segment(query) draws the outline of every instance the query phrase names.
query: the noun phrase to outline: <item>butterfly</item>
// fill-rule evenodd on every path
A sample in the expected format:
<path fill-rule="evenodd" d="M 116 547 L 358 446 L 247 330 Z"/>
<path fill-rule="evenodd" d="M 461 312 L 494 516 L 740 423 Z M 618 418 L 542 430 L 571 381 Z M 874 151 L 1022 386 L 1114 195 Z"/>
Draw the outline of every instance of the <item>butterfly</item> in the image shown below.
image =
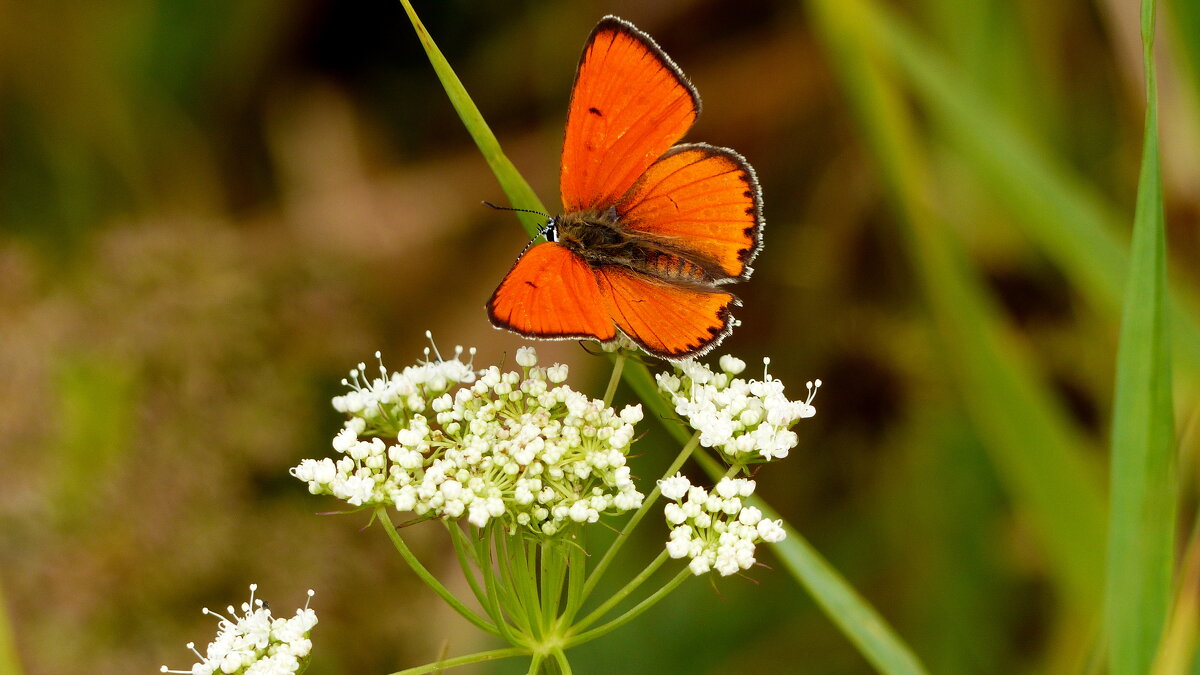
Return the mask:
<path fill-rule="evenodd" d="M 565 212 L 550 219 L 539 235 L 547 241 L 527 247 L 486 304 L 492 324 L 530 338 L 616 340 L 620 332 L 650 354 L 670 361 L 705 355 L 728 335 L 736 323 L 730 311 L 741 303 L 724 285 L 750 278 L 752 262 L 762 245 L 762 198 L 755 172 L 743 157 L 732 150 L 700 143 L 677 144 L 694 122 L 702 106 L 696 89 L 651 37 L 624 19 L 608 15 L 595 26 L 586 43 L 578 65 L 569 106 L 561 162 L 560 189 Z"/>

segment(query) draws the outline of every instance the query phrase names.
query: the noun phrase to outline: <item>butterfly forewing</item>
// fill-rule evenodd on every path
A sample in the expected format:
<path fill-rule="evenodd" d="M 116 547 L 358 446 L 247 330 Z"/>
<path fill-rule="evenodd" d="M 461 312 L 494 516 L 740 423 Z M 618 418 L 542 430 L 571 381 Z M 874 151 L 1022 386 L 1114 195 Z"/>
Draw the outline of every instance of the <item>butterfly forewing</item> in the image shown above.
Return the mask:
<path fill-rule="evenodd" d="M 606 311 L 593 270 L 582 258 L 556 243 L 543 243 L 528 250 L 516 263 L 493 294 L 487 305 L 489 316 L 493 324 L 528 337 L 547 339 L 595 338 L 604 341 L 616 336 L 612 318 Z"/>
<path fill-rule="evenodd" d="M 612 206 L 624 195 L 650 165 L 682 137 L 696 119 L 700 106 L 698 95 L 679 69 L 649 36 L 624 20 L 610 16 L 603 19 L 592 32 L 579 63 L 568 113 L 560 179 L 561 194 L 566 212 L 573 212 Z"/>

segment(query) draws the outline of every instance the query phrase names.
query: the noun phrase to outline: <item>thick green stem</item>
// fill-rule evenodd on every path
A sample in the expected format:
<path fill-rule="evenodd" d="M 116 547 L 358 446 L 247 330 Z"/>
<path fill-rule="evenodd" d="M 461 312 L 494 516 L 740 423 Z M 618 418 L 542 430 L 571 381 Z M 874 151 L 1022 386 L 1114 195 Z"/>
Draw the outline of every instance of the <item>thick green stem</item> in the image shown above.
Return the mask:
<path fill-rule="evenodd" d="M 557 649 L 552 654 L 559 667 L 561 675 L 572 675 L 572 670 L 566 657 L 565 652 L 561 649 Z"/>

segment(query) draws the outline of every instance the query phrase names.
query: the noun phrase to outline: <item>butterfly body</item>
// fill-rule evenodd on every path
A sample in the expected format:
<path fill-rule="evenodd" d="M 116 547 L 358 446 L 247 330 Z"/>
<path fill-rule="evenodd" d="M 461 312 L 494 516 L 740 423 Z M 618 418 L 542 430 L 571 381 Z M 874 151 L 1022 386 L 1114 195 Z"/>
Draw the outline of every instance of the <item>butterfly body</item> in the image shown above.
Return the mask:
<path fill-rule="evenodd" d="M 602 212 L 592 211 L 558 217 L 552 222 L 554 241 L 584 260 L 593 268 L 616 265 L 664 281 L 709 285 L 717 283 L 719 265 L 714 261 L 688 250 L 677 242 L 649 236 L 623 226 L 615 208 Z"/>
<path fill-rule="evenodd" d="M 547 242 L 527 248 L 486 304 L 493 325 L 538 339 L 596 339 L 610 342 L 621 332 L 649 353 L 669 360 L 699 356 L 716 346 L 734 327 L 730 309 L 741 304 L 723 285 L 750 278 L 750 264 L 761 247 L 762 218 L 760 189 L 752 167 L 733 150 L 697 143 L 677 144 L 700 112 L 700 97 L 678 67 L 648 35 L 622 19 L 607 16 L 590 35 L 579 64 L 568 113 L 560 179 L 565 214 L 552 219 L 543 232 Z"/>

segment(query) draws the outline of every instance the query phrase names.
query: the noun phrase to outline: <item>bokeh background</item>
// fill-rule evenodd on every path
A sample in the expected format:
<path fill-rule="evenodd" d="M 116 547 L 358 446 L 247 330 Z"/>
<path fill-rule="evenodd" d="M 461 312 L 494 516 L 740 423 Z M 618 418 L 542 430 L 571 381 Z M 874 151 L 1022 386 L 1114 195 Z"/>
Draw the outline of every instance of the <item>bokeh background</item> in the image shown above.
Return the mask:
<path fill-rule="evenodd" d="M 0 631 L 27 674 L 156 672 L 160 664 L 189 667 L 185 641 L 209 642 L 216 626 L 198 610 L 243 601 L 250 581 L 285 615 L 317 589 L 314 673 L 383 673 L 490 646 L 417 581 L 364 515 L 317 515 L 339 505 L 310 496 L 286 471 L 303 457 L 325 457 L 340 420 L 328 405 L 346 371 L 378 349 L 393 368 L 420 358 L 428 328 L 442 349 L 474 344 L 480 366 L 509 360 L 521 340 L 490 328 L 482 305 L 527 240 L 513 217 L 479 205 L 504 196 L 452 110 L 396 0 L 112 0 L 102 3 L 0 0 L 0 617 Z M 755 365 L 764 355 L 796 396 L 814 376 L 825 382 L 793 456 L 759 473 L 760 492 L 875 605 L 935 673 L 1077 672 L 1097 651 L 1106 456 L 1121 285 L 1141 147 L 1144 100 L 1134 0 L 853 0 L 512 1 L 418 0 L 415 6 L 514 162 L 550 207 L 556 208 L 558 150 L 571 80 L 582 42 L 600 15 L 618 13 L 651 33 L 693 79 L 705 106 L 689 138 L 737 148 L 756 166 L 765 193 L 766 244 L 752 281 L 739 287 L 743 326 L 721 347 Z M 572 654 L 579 673 L 869 673 L 870 667 L 768 552 L 750 578 L 694 581 L 638 622 Z M 1176 324 L 1178 421 L 1185 501 L 1194 508 L 1196 346 L 1194 295 L 1200 283 L 1199 13 L 1194 3 L 1168 1 L 1161 16 L 1162 117 L 1170 263 L 1181 310 Z M 570 363 L 575 387 L 600 393 L 609 365 L 572 342 L 539 345 L 543 359 Z M 405 532 L 430 567 L 451 573 L 454 563 L 440 527 L 414 527 Z M 635 471 L 655 477 L 675 449 L 650 419 Z M 624 563 L 635 570 L 661 547 L 661 533 L 646 526 Z M 1078 520 L 1068 533 L 1055 528 L 1055 510 Z M 978 332 L 995 353 L 971 351 Z M 472 672 L 518 672 L 495 665 Z"/>

